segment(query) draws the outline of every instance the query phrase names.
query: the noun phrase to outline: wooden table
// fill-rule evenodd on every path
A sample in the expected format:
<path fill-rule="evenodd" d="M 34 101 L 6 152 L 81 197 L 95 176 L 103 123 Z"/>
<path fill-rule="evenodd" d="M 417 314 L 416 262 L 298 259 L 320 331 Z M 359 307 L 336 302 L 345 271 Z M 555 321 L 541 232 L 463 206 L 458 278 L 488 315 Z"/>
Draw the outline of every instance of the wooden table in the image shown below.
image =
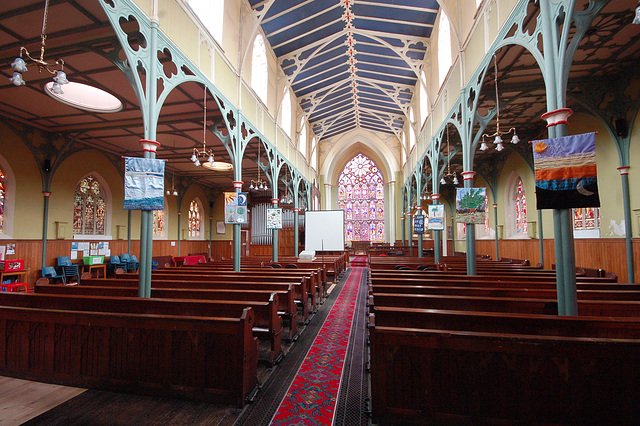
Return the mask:
<path fill-rule="evenodd" d="M 106 264 L 96 264 L 94 265 L 83 265 L 83 272 L 85 272 L 87 267 L 89 272 L 92 277 L 93 277 L 93 270 L 96 270 L 96 274 L 95 278 L 100 278 L 100 271 L 102 271 L 102 277 L 106 279 Z"/>

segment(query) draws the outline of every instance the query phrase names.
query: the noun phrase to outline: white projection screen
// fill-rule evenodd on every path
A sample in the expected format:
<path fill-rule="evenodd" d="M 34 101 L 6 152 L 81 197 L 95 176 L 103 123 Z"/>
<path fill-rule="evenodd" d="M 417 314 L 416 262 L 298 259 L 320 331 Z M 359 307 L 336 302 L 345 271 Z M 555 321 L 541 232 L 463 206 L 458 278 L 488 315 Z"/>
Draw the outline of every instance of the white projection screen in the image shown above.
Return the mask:
<path fill-rule="evenodd" d="M 345 249 L 344 232 L 344 210 L 327 210 L 323 211 L 305 211 L 305 251 L 342 251 Z"/>

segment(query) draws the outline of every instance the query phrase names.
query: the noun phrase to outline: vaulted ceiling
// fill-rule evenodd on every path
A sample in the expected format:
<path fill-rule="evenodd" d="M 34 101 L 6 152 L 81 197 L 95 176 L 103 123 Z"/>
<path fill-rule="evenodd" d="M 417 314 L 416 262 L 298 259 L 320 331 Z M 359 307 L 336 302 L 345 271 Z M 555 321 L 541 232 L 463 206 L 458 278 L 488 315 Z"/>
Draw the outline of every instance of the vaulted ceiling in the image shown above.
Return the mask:
<path fill-rule="evenodd" d="M 403 127 L 428 47 L 439 8 L 437 0 L 357 0 L 328 0 L 320 1 L 298 0 L 250 0 L 252 7 L 259 13 L 261 25 L 275 54 L 318 139 L 327 138 L 358 128 L 398 135 Z"/>

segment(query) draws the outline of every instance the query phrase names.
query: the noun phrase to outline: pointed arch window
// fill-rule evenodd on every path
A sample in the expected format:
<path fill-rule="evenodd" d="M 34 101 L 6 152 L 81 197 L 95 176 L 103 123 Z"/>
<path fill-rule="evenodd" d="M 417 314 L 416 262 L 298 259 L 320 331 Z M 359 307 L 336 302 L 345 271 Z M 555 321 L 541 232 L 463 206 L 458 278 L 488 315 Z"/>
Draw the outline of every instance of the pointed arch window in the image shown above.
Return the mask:
<path fill-rule="evenodd" d="M 198 17 L 204 26 L 218 43 L 222 45 L 224 13 L 224 0 L 188 0 L 188 5 Z"/>
<path fill-rule="evenodd" d="M 191 201 L 189 209 L 188 226 L 189 238 L 201 238 L 201 218 L 202 216 L 200 204 L 197 199 Z"/>
<path fill-rule="evenodd" d="M 74 197 L 73 224 L 73 235 L 105 235 L 106 211 L 106 205 L 105 194 L 103 189 L 95 176 L 89 175 L 82 179 L 76 187 Z"/>
<path fill-rule="evenodd" d="M 302 121 L 299 139 L 299 150 L 301 154 L 304 158 L 307 158 L 307 133 L 306 124 L 303 117 Z"/>
<path fill-rule="evenodd" d="M 521 178 L 518 178 L 515 188 L 514 206 L 515 210 L 516 226 L 516 234 L 520 235 L 527 234 L 527 210 L 526 197 L 523 183 Z"/>
<path fill-rule="evenodd" d="M 338 207 L 345 211 L 345 240 L 350 241 L 360 241 L 383 242 L 385 238 L 384 180 L 381 172 L 375 163 L 368 157 L 361 153 L 351 159 L 340 174 L 338 182 Z"/>
<path fill-rule="evenodd" d="M 153 237 L 165 237 L 165 210 L 153 210 Z"/>
<path fill-rule="evenodd" d="M 0 234 L 4 233 L 5 213 L 6 186 L 5 181 L 5 175 L 2 169 L 0 167 Z"/>
<path fill-rule="evenodd" d="M 284 94 L 284 96 L 281 105 L 281 118 L 280 122 L 281 126 L 287 135 L 291 138 L 291 122 L 292 124 L 291 115 L 291 98 L 289 89 L 287 89 Z"/>
<path fill-rule="evenodd" d="M 254 40 L 252 54 L 252 63 L 251 86 L 265 105 L 267 103 L 268 83 L 268 73 L 266 49 L 264 40 L 261 34 L 258 34 Z"/>
<path fill-rule="evenodd" d="M 438 39 L 438 72 L 439 86 L 442 86 L 452 64 L 451 40 L 450 23 L 448 18 L 442 9 L 440 12 Z"/>

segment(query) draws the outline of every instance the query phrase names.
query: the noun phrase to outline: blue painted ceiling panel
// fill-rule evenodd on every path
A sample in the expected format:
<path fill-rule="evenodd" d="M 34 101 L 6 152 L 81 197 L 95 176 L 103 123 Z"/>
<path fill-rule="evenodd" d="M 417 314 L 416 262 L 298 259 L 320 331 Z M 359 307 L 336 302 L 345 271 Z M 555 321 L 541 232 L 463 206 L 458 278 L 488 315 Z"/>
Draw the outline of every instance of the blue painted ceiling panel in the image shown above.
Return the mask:
<path fill-rule="evenodd" d="M 261 26 L 274 52 L 282 61 L 282 69 L 308 118 L 314 132 L 322 138 L 331 137 L 359 127 L 377 131 L 392 132 L 404 126 L 402 112 L 392 95 L 403 105 L 411 101 L 418 78 L 415 72 L 421 68 L 439 8 L 437 0 L 328 0 L 318 1 L 296 0 L 248 0 L 252 7 L 268 8 L 261 21 Z"/>

